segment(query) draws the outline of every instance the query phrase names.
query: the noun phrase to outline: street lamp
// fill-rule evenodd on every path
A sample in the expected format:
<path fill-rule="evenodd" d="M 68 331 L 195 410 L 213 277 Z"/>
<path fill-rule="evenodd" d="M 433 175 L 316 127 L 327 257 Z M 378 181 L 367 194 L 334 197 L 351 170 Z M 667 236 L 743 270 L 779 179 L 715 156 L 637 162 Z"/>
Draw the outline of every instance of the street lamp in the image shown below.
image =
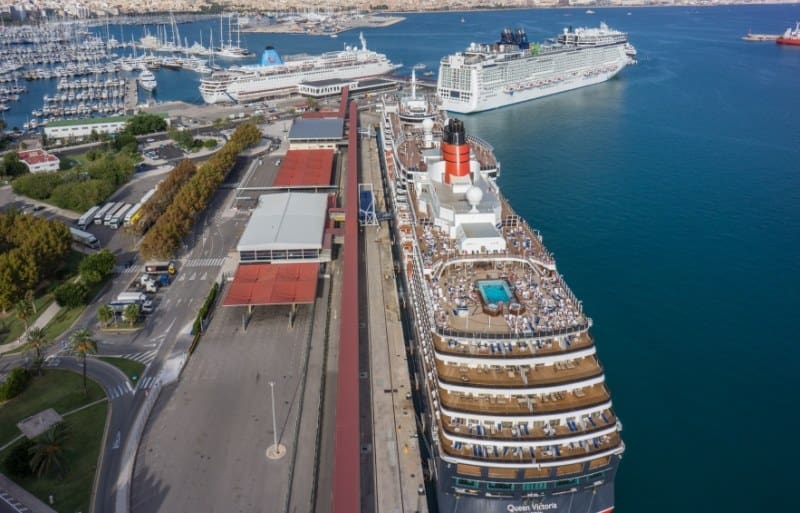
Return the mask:
<path fill-rule="evenodd" d="M 279 452 L 278 447 L 277 437 L 276 420 L 275 408 L 274 391 L 274 381 L 269 382 L 271 394 L 272 415 L 273 427 L 273 439 L 274 439 L 272 448 L 275 452 Z"/>
<path fill-rule="evenodd" d="M 273 444 L 267 448 L 266 453 L 267 458 L 274 460 L 279 459 L 286 455 L 287 451 L 283 445 L 279 445 L 277 435 L 277 425 L 275 409 L 274 388 L 274 381 L 269 382 L 270 389 L 272 413 L 273 435 Z"/>

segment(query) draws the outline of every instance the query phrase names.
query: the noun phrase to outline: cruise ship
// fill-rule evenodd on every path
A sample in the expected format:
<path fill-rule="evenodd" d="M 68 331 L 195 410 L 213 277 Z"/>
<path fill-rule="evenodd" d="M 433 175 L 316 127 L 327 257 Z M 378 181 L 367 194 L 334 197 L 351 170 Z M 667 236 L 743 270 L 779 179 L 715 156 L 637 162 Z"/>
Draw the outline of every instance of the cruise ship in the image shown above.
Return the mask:
<path fill-rule="evenodd" d="M 201 80 L 200 91 L 205 103 L 244 102 L 258 100 L 276 94 L 294 91 L 299 83 L 306 81 L 315 81 L 331 79 L 346 79 L 363 78 L 384 75 L 392 72 L 400 66 L 392 63 L 386 56 L 367 49 L 366 41 L 362 33 L 360 36 L 361 48 L 346 46 L 343 51 L 330 52 L 317 56 L 288 60 L 284 61 L 273 47 L 267 47 L 264 51 L 259 65 L 235 67 L 213 73 L 210 77 Z"/>
<path fill-rule="evenodd" d="M 495 183 L 500 168 L 490 143 L 466 133 L 462 120 L 447 117 L 413 92 L 410 98 L 385 97 L 382 108 L 379 144 L 386 189 L 393 205 L 397 271 L 412 366 L 412 382 L 417 394 L 418 422 L 428 456 L 427 471 L 439 513 L 501 513 L 516 512 L 609 513 L 614 507 L 614 478 L 625 448 L 620 436 L 622 426 L 615 413 L 592 333 L 592 322 L 559 273 L 552 255 L 543 244 L 541 235 L 514 211 Z"/>
<path fill-rule="evenodd" d="M 502 107 L 602 82 L 612 78 L 627 65 L 634 62 L 635 49 L 628 41 L 627 34 L 610 28 L 602 22 L 599 28 L 567 28 L 550 44 L 530 44 L 524 30 L 503 29 L 499 42 L 492 44 L 471 44 L 463 51 L 442 58 L 438 76 L 437 91 L 445 110 L 457 113 L 473 113 Z"/>

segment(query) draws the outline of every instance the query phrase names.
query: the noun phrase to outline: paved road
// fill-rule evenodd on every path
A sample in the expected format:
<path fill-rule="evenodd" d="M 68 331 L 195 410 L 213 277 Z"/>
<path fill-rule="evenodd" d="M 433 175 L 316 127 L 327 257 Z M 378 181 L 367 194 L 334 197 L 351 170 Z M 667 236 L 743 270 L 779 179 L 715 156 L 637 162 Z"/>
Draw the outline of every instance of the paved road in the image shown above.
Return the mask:
<path fill-rule="evenodd" d="M 105 490 L 110 488 L 109 483 L 118 472 L 118 459 L 110 456 L 119 451 L 120 447 L 121 434 L 129 423 L 129 415 L 133 401 L 133 388 L 125 375 L 117 368 L 105 362 L 90 357 L 87 361 L 87 376 L 101 385 L 109 396 L 110 413 L 107 429 L 107 435 L 97 475 L 99 490 Z M 76 358 L 68 356 L 52 356 L 47 360 L 46 367 L 62 369 L 82 373 L 82 365 Z M 0 373 L 21 364 L 26 357 L 22 355 L 7 355 L 0 358 Z M 14 509 L 10 504 L 21 504 L 19 497 L 8 497 L 9 500 L 0 500 L 0 513 L 24 513 L 26 509 Z M 96 511 L 112 511 L 99 509 Z"/>

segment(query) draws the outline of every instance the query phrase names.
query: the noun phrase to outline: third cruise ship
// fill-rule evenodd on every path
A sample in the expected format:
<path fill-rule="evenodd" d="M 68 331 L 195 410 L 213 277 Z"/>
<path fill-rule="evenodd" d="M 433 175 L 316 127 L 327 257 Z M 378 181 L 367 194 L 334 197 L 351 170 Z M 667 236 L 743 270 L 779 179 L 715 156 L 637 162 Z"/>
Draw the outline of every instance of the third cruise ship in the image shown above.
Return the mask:
<path fill-rule="evenodd" d="M 523 29 L 512 30 L 507 28 L 502 31 L 499 42 L 492 44 L 471 44 L 465 51 L 444 57 L 440 63 L 437 91 L 445 110 L 458 113 L 472 113 L 498 108 L 606 81 L 621 71 L 626 65 L 634 62 L 635 49 L 628 41 L 627 34 L 610 28 L 602 22 L 599 28 L 565 28 L 554 44 L 530 44 Z"/>

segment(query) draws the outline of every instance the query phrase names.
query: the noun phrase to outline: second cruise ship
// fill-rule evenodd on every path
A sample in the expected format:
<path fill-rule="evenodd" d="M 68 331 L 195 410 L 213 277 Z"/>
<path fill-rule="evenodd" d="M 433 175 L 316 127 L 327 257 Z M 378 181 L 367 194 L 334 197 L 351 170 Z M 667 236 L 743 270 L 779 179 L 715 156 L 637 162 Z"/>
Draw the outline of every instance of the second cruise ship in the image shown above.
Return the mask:
<path fill-rule="evenodd" d="M 465 51 L 444 57 L 440 62 L 437 91 L 444 109 L 458 113 L 472 113 L 498 108 L 606 81 L 616 75 L 628 64 L 632 63 L 637 50 L 628 42 L 627 34 L 610 28 L 602 22 L 599 28 L 565 28 L 554 44 L 530 44 L 523 29 L 513 31 L 507 28 L 502 31 L 499 42 L 492 44 L 471 44 Z"/>
<path fill-rule="evenodd" d="M 384 98 L 379 138 L 381 162 L 392 201 L 398 275 L 409 329 L 406 333 L 414 369 L 412 376 L 421 412 L 419 423 L 430 460 L 428 467 L 440 513 L 609 513 L 614 507 L 614 478 L 625 447 L 620 436 L 622 426 L 616 415 L 591 330 L 592 322 L 558 271 L 538 232 L 514 211 L 495 183 L 500 167 L 488 142 L 466 133 L 461 120 L 444 118 L 426 99 L 417 98 L 413 81 L 409 98 Z"/>
<path fill-rule="evenodd" d="M 214 72 L 210 77 L 202 79 L 199 89 L 204 101 L 209 104 L 254 101 L 284 92 L 293 92 L 300 82 L 334 79 L 351 79 L 373 77 L 389 74 L 400 66 L 392 63 L 385 55 L 367 49 L 366 41 L 361 33 L 360 37 L 361 47 L 346 47 L 343 51 L 329 52 L 318 56 L 283 60 L 272 47 L 266 47 L 259 65 L 249 66 L 235 66 L 223 71 Z"/>

